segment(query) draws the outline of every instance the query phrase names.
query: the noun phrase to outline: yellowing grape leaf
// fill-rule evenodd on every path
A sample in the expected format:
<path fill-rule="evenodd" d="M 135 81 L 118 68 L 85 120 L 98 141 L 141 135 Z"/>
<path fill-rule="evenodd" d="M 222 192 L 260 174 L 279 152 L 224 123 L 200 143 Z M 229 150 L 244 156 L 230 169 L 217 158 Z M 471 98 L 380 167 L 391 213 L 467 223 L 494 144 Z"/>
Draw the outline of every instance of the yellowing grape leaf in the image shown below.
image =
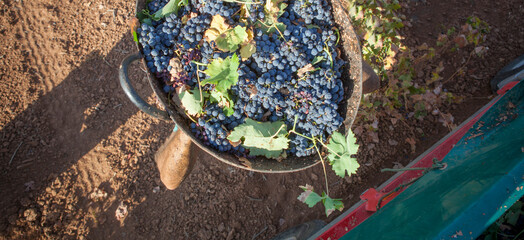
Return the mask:
<path fill-rule="evenodd" d="M 256 45 L 255 41 L 253 41 L 243 44 L 240 50 L 240 55 L 243 60 L 245 60 L 251 57 L 256 51 Z"/>
<path fill-rule="evenodd" d="M 248 43 L 252 41 L 253 41 L 254 37 L 254 33 L 252 29 L 250 28 L 246 30 L 247 36 L 247 37 L 243 43 L 246 44 L 244 43 Z"/>
<path fill-rule="evenodd" d="M 204 72 L 210 77 L 201 81 L 201 85 L 210 84 L 215 84 L 218 91 L 222 92 L 226 92 L 233 85 L 237 83 L 239 75 L 237 71 L 239 66 L 239 61 L 238 57 L 235 53 L 234 55 L 224 59 L 219 58 L 215 59 L 207 65 L 207 68 Z"/>
<path fill-rule="evenodd" d="M 315 206 L 316 204 L 322 200 L 322 197 L 318 194 L 313 191 L 314 190 L 312 186 L 308 184 L 305 185 L 307 186 L 300 186 L 301 189 L 305 191 L 301 193 L 297 199 L 302 202 L 307 204 L 310 208 Z"/>
<path fill-rule="evenodd" d="M 204 37 L 208 42 L 215 41 L 218 36 L 229 29 L 229 25 L 225 22 L 225 20 L 222 16 L 217 14 L 218 15 L 214 15 L 210 24 L 210 26 L 204 33 Z"/>
<path fill-rule="evenodd" d="M 323 198 L 322 201 L 324 205 L 325 209 L 326 216 L 328 216 L 333 212 L 336 210 L 342 211 L 344 207 L 343 202 L 342 203 L 341 199 L 333 199 L 328 196 L 325 192 L 323 192 L 322 197 Z"/>
<path fill-rule="evenodd" d="M 283 3 L 283 0 L 266 0 L 264 7 L 265 17 L 262 21 L 258 20 L 255 25 L 256 26 L 266 33 L 273 33 L 278 29 L 281 33 L 286 29 L 286 25 L 282 23 L 278 22 L 278 18 L 286 11 L 283 10 L 287 7 L 287 3 Z"/>
<path fill-rule="evenodd" d="M 339 199 L 335 199 L 331 198 L 324 192 L 320 195 L 314 192 L 313 186 L 306 184 L 306 186 L 299 186 L 304 192 L 299 195 L 298 200 L 308 205 L 309 208 L 313 207 L 322 200 L 323 206 L 324 204 L 326 216 L 328 216 L 336 210 L 342 211 L 344 207 L 343 202 Z"/>
<path fill-rule="evenodd" d="M 309 64 L 308 64 L 301 68 L 297 71 L 297 75 L 298 77 L 302 77 L 306 74 L 305 73 L 315 70 L 315 69 L 310 62 Z"/>
<path fill-rule="evenodd" d="M 129 24 L 131 30 L 132 36 L 133 34 L 133 39 L 135 42 L 139 42 L 137 32 L 136 32 L 137 30 L 140 26 L 140 22 L 138 18 L 134 17 L 130 19 Z"/>

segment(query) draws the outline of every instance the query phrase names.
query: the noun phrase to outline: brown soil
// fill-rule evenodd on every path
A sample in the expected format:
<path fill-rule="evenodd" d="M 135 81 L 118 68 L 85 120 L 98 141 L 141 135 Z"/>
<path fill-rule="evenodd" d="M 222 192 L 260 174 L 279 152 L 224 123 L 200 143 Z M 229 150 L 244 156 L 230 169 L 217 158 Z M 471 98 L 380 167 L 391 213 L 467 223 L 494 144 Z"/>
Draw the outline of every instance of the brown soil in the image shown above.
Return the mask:
<path fill-rule="evenodd" d="M 16 239 L 55 238 L 64 239 L 250 239 L 259 233 L 257 239 L 267 239 L 292 226 L 313 219 L 333 220 L 340 212 L 326 218 L 320 205 L 311 209 L 296 200 L 300 192 L 299 185 L 311 184 L 317 189 L 323 189 L 322 166 L 291 174 L 260 174 L 233 168 L 214 159 L 195 146 L 191 153 L 198 161 L 191 175 L 177 190 L 169 191 L 162 186 L 153 159 L 154 154 L 173 127 L 173 123 L 156 120 L 141 112 L 126 98 L 117 81 L 118 65 L 125 56 L 137 51 L 126 26 L 134 10 L 133 1 L 75 0 L 52 2 L 39 0 L 27 1 L 1 0 L 0 5 L 0 94 L 2 109 L 0 113 L 0 173 L 0 238 Z M 497 1 L 486 0 L 472 1 L 408 0 L 403 11 L 413 26 L 403 30 L 406 46 L 415 47 L 425 42 L 433 46 L 440 31 L 452 26 L 459 27 L 468 16 L 475 15 L 488 22 L 492 29 L 485 44 L 490 49 L 484 58 L 475 58 L 467 63 L 467 76 L 453 79 L 445 87 L 456 95 L 465 97 L 464 102 L 449 107 L 458 124 L 490 100 L 489 81 L 501 67 L 524 52 L 524 6 L 521 0 Z M 357 201 L 360 193 L 367 188 L 376 187 L 391 175 L 379 173 L 380 168 L 393 166 L 394 162 L 406 164 L 450 131 L 431 117 L 423 121 L 409 120 L 408 125 L 391 125 L 386 118 L 379 122 L 378 142 L 369 142 L 367 137 L 359 136 L 361 147 L 358 157 L 362 166 L 357 175 L 341 179 L 329 172 L 331 195 L 342 198 L 347 208 Z M 446 70 L 443 77 L 448 78 L 461 65 L 471 49 L 465 49 L 453 54 L 443 55 Z M 153 103 L 154 99 L 141 69 L 136 65 L 133 74 L 137 89 Z M 406 140 L 410 136 L 417 140 L 416 152 L 412 153 Z M 118 219 L 115 213 L 118 207 L 122 215 Z"/>

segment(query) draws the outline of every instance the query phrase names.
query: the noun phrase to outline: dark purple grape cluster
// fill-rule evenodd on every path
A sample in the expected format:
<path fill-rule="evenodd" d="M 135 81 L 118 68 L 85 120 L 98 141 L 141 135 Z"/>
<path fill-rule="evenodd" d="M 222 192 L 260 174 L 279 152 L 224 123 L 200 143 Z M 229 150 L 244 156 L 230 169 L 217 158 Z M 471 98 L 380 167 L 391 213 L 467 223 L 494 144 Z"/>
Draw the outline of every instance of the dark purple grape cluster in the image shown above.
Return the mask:
<path fill-rule="evenodd" d="M 334 28 L 330 4 L 324 0 L 292 0 L 278 20 L 287 26 L 285 31 L 266 34 L 261 29 L 253 27 L 256 51 L 250 58 L 240 61 L 238 84 L 231 87 L 230 94 L 234 100 L 234 113 L 227 117 L 222 107 L 215 103 L 205 105 L 204 113 L 191 126 L 193 133 L 204 142 L 219 151 L 244 155 L 248 152 L 240 145 L 233 146 L 226 138 L 229 132 L 249 118 L 259 121 L 284 121 L 290 129 L 296 122 L 296 131 L 310 137 L 316 137 L 324 141 L 342 125 L 343 120 L 338 111 L 338 105 L 344 98 L 344 93 L 341 76 L 345 63 L 336 52 L 337 34 Z M 178 15 L 172 14 L 152 26 L 142 24 L 139 34 L 148 68 L 166 83 L 166 92 L 174 91 L 174 88 L 185 84 L 196 88 L 197 73 L 200 79 L 205 79 L 206 75 L 196 70 L 205 70 L 203 66 L 198 66 L 191 61 L 196 61 L 206 64 L 217 58 L 227 58 L 235 53 L 221 51 L 203 39 L 204 32 L 208 29 L 213 16 L 218 14 L 225 18 L 230 26 L 255 26 L 256 22 L 265 18 L 264 4 L 252 4 L 249 8 L 249 16 L 240 21 L 241 4 L 214 0 L 191 0 Z M 315 150 L 311 141 L 305 138 L 292 134 L 288 153 L 301 157 L 313 154 Z M 169 63 L 174 57 L 180 60 L 183 71 L 175 73 Z M 148 4 L 151 11 L 166 4 L 167 0 L 154 0 Z M 197 14 L 183 24 L 181 17 L 192 14 Z M 314 69 L 298 74 L 299 70 L 309 66 Z M 203 89 L 208 92 L 212 86 L 207 85 Z"/>

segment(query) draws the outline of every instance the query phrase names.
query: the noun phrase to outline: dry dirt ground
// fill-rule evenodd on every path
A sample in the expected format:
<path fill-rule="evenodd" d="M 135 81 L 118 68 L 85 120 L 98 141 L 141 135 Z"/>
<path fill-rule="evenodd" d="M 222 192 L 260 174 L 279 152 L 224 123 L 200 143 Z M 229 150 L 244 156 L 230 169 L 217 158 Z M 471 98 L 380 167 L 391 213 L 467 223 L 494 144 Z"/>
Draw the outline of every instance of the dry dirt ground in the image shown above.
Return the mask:
<path fill-rule="evenodd" d="M 156 120 L 141 112 L 126 98 L 117 81 L 118 64 L 125 56 L 136 51 L 127 24 L 134 11 L 134 1 L 114 1 L 100 0 L 84 1 L 0 0 L 0 7 L 0 197 L 0 238 L 15 239 L 251 239 L 267 239 L 292 226 L 312 219 L 333 220 L 339 213 L 326 218 L 320 206 L 311 209 L 296 200 L 300 192 L 298 186 L 308 183 L 322 190 L 322 166 L 291 174 L 262 174 L 236 169 L 222 163 L 196 148 L 191 152 L 198 161 L 190 177 L 176 191 L 168 191 L 161 184 L 152 156 L 173 128 L 173 123 Z M 448 90 L 465 99 L 462 103 L 451 106 L 457 125 L 490 100 L 489 81 L 501 67 L 524 52 L 524 3 L 520 0 L 495 1 L 489 0 L 442 1 L 438 0 L 408 0 L 403 11 L 412 25 L 401 32 L 406 38 L 405 44 L 413 48 L 425 42 L 432 45 L 444 27 L 460 26 L 468 16 L 475 15 L 488 22 L 492 29 L 485 45 L 490 48 L 485 58 L 475 58 L 467 64 L 468 74 L 444 85 Z M 411 120 L 412 127 L 420 129 L 414 136 L 418 142 L 415 153 L 411 153 L 409 145 L 404 140 L 411 132 L 403 125 L 390 126 L 386 120 L 379 122 L 378 143 L 372 145 L 359 135 L 361 147 L 358 157 L 362 166 L 357 175 L 340 179 L 330 173 L 328 177 L 333 196 L 342 198 L 347 208 L 357 201 L 360 193 L 370 187 L 375 187 L 392 175 L 379 173 L 380 168 L 393 167 L 393 162 L 407 164 L 449 131 L 433 118 L 422 121 Z M 448 77 L 464 62 L 467 51 L 443 56 L 446 69 L 444 77 Z M 133 72 L 137 90 L 154 101 L 142 70 L 137 66 Z M 390 139 L 400 143 L 392 147 Z"/>

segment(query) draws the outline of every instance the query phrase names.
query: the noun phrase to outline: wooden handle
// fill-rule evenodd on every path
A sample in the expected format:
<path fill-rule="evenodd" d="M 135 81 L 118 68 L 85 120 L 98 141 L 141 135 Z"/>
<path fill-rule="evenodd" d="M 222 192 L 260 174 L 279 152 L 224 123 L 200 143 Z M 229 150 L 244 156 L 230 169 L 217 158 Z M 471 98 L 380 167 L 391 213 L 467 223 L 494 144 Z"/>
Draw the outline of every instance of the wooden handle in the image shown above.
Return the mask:
<path fill-rule="evenodd" d="M 189 136 L 179 130 L 180 131 L 173 132 L 157 152 L 155 155 L 155 161 L 160 173 L 160 178 L 168 190 L 175 190 L 184 180 L 188 176 L 192 169 L 196 160 L 192 159 L 190 155 L 190 151 L 191 141 Z"/>

